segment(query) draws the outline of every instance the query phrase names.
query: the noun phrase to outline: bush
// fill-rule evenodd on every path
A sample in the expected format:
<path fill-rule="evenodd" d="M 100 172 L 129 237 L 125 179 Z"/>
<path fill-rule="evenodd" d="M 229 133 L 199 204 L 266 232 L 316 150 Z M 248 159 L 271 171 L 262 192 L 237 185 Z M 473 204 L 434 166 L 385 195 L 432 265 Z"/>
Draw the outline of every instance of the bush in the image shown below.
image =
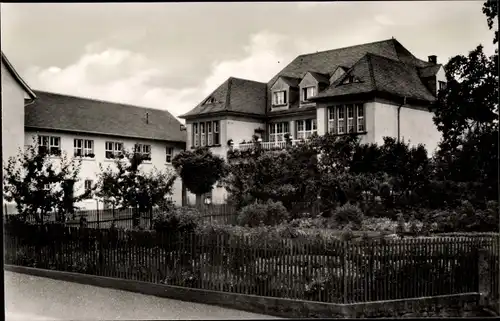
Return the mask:
<path fill-rule="evenodd" d="M 342 206 L 338 207 L 335 211 L 334 216 L 334 220 L 340 225 L 345 225 L 351 223 L 355 227 L 360 228 L 363 220 L 363 213 L 358 206 L 347 203 Z"/>
<path fill-rule="evenodd" d="M 197 227 L 200 223 L 200 218 L 201 214 L 196 208 L 186 207 L 179 207 L 181 208 L 176 208 L 171 211 L 162 212 L 156 215 L 153 220 L 153 229 L 158 232 L 193 232 Z"/>
<path fill-rule="evenodd" d="M 238 224 L 242 226 L 256 227 L 262 225 L 268 225 L 266 226 L 276 225 L 288 221 L 290 216 L 286 209 L 281 202 L 276 202 L 269 200 L 265 203 L 260 203 L 256 202 L 247 206 L 243 207 L 238 216 Z"/>
<path fill-rule="evenodd" d="M 389 232 L 394 233 L 396 230 L 397 222 L 386 217 L 382 217 L 380 218 L 365 218 L 362 223 L 361 230 L 368 231 L 385 232 Z"/>

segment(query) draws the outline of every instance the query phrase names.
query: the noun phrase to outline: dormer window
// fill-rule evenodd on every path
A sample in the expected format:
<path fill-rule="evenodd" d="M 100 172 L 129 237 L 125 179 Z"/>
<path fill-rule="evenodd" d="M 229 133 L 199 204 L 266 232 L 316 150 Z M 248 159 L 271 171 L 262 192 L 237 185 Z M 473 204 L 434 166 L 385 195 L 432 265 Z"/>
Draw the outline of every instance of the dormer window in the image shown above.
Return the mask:
<path fill-rule="evenodd" d="M 302 88 L 302 101 L 306 102 L 307 101 L 312 97 L 316 96 L 316 87 L 312 86 L 308 87 Z"/>
<path fill-rule="evenodd" d="M 207 104 L 212 104 L 216 102 L 215 98 L 211 97 L 210 98 L 206 100 L 204 104 L 206 105 Z"/>
<path fill-rule="evenodd" d="M 282 105 L 286 105 L 287 103 L 287 98 L 286 91 L 282 90 L 284 91 L 277 91 L 273 92 L 273 105 L 277 106 Z"/>

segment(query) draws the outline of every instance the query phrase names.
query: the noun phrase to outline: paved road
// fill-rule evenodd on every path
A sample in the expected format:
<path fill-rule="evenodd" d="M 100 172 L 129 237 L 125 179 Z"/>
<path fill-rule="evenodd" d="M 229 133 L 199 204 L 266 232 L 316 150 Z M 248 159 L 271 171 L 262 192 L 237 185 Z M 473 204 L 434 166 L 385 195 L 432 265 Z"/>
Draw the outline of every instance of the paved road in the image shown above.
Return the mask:
<path fill-rule="evenodd" d="M 5 271 L 5 287 L 6 321 L 23 321 L 60 320 L 95 320 L 178 319 L 276 319 L 275 317 L 222 308 L 215 306 L 186 302 L 116 290 L 55 280 Z"/>

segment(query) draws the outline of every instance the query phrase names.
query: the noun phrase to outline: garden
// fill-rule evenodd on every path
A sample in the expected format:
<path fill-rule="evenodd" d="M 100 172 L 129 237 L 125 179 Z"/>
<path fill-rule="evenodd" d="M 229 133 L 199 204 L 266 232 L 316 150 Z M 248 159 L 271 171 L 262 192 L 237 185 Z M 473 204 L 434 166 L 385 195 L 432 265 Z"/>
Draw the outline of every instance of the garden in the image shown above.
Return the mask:
<path fill-rule="evenodd" d="M 115 160 L 115 168 L 102 168 L 96 185 L 75 196 L 73 190 L 78 181 L 80 162 L 62 157 L 60 164 L 56 164 L 34 146 L 10 161 L 4 169 L 4 198 L 15 203 L 20 214 L 5 221 L 5 263 L 227 292 L 335 303 L 353 303 L 478 292 L 482 281 L 487 277 L 491 298 L 498 300 L 499 203 L 498 176 L 498 106 L 496 99 L 484 99 L 486 92 L 491 97 L 498 97 L 498 56 L 487 57 L 479 46 L 467 56 L 455 56 L 446 66 L 448 84 L 433 107 L 435 124 L 443 136 L 438 148 L 430 156 L 425 147 L 389 137 L 381 144 L 362 144 L 356 135 L 314 135 L 309 139 L 269 152 L 261 149 L 257 140 L 243 154 L 230 151 L 227 160 L 205 148 L 183 151 L 172 160 L 175 172 L 161 171 L 146 173 L 141 170 L 141 155 L 132 151 Z M 228 206 L 234 209 L 235 221 L 206 220 L 198 208 L 175 206 L 168 201 L 176 176 L 181 178 L 185 187 L 197 196 L 197 202 L 217 184 L 225 187 L 229 194 Z M 77 200 L 94 197 L 107 201 L 119 210 L 132 209 L 133 228 L 121 228 L 112 221 L 107 229 L 68 226 L 68 220 L 74 218 Z M 486 263 L 487 269 L 480 270 L 479 260 Z M 55 211 L 55 221 L 46 220 Z M 143 213 L 155 214 L 146 220 Z"/>

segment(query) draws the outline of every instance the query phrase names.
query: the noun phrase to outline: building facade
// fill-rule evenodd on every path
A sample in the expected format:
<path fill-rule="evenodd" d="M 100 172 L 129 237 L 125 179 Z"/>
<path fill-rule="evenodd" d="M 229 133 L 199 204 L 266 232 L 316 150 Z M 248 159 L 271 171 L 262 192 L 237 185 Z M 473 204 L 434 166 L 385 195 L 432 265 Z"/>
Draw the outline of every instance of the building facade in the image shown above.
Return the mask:
<path fill-rule="evenodd" d="M 2 159 L 4 164 L 7 163 L 8 159 L 17 155 L 19 151 L 24 145 L 24 132 L 25 110 L 25 105 L 33 102 L 36 98 L 35 94 L 23 80 L 16 71 L 2 51 L 1 56 L 1 70 L 2 122 Z"/>
<path fill-rule="evenodd" d="M 130 151 L 137 150 L 149 157 L 139 168 L 145 171 L 158 170 L 175 172 L 171 164 L 173 157 L 185 148 L 185 134 L 179 121 L 167 111 L 57 94 L 39 91 L 35 91 L 38 97 L 35 103 L 26 107 L 25 130 L 23 134 L 25 146 L 35 143 L 41 148 L 49 152 L 51 158 L 57 160 L 63 153 L 71 158 L 82 160 L 79 177 L 79 181 L 75 186 L 75 195 L 79 195 L 97 182 L 101 168 L 114 167 L 114 160 L 124 151 Z M 93 209 L 107 207 L 105 203 L 92 197 L 75 205 L 82 209 Z M 176 205 L 181 205 L 183 201 L 181 181 L 179 177 L 174 184 L 172 200 Z"/>
<path fill-rule="evenodd" d="M 214 153 L 226 158 L 228 148 L 249 148 L 253 135 L 260 137 L 264 148 L 285 147 L 285 134 L 291 135 L 293 141 L 307 139 L 314 133 L 322 135 L 328 132 L 338 135 L 357 134 L 363 143 L 382 143 L 387 136 L 401 139 L 413 145 L 424 144 L 430 154 L 434 152 L 441 136 L 433 122 L 433 113 L 429 110 L 436 100 L 439 89 L 447 84 L 443 65 L 437 63 L 437 56 L 429 56 L 427 61 L 418 59 L 395 39 L 382 41 L 299 56 L 265 84 L 258 82 L 231 77 L 192 110 L 180 117 L 186 119 L 188 149 L 209 145 Z M 228 195 L 224 189 L 216 186 L 212 193 L 213 203 L 224 203 Z M 191 200 L 195 195 L 188 195 Z"/>

